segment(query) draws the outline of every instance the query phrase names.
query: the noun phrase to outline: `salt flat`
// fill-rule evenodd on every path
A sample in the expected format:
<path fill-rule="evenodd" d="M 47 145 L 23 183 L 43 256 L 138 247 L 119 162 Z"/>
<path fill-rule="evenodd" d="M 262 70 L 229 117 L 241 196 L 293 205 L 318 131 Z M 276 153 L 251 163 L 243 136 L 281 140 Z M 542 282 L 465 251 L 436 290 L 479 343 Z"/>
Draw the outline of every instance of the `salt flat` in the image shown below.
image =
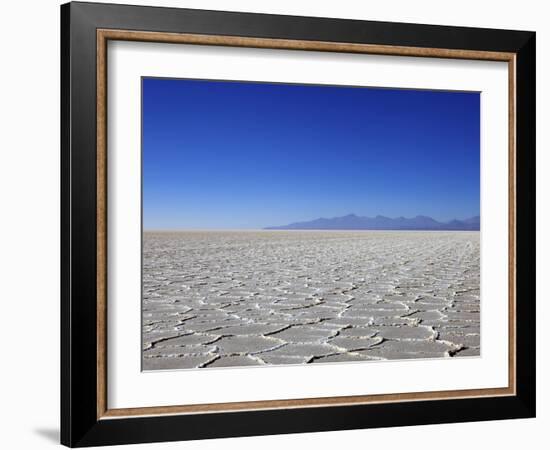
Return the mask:
<path fill-rule="evenodd" d="M 475 356 L 480 355 L 480 304 L 479 295 L 480 253 L 479 232 L 361 231 L 184 231 L 180 232 L 144 232 L 143 244 L 143 370 L 175 369 L 400 359 Z"/>

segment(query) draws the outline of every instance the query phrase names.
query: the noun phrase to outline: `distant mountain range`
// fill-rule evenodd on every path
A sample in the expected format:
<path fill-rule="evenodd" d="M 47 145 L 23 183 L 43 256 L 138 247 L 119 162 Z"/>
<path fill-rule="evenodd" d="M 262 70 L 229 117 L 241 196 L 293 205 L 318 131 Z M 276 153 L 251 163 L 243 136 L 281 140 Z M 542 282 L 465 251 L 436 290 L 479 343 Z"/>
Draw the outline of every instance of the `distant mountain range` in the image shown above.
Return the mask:
<path fill-rule="evenodd" d="M 407 218 L 403 217 L 393 218 L 385 217 L 379 215 L 375 217 L 363 217 L 352 214 L 340 217 L 328 218 L 320 218 L 310 221 L 293 223 L 281 226 L 273 226 L 264 228 L 270 230 L 465 230 L 476 231 L 480 230 L 480 217 L 476 216 L 463 220 L 452 220 L 448 222 L 440 222 L 430 217 L 420 215 L 413 218 Z"/>

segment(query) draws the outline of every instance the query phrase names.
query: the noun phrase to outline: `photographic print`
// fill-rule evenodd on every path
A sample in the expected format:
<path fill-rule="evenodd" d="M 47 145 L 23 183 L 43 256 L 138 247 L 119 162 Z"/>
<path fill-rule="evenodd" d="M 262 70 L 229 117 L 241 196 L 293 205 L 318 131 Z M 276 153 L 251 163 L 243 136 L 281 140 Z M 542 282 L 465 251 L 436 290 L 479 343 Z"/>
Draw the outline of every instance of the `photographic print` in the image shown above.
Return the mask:
<path fill-rule="evenodd" d="M 363 363 L 411 359 L 475 357 L 480 353 L 480 93 L 470 92 L 143 77 L 142 86 L 142 370 L 163 370 L 329 363 Z"/>

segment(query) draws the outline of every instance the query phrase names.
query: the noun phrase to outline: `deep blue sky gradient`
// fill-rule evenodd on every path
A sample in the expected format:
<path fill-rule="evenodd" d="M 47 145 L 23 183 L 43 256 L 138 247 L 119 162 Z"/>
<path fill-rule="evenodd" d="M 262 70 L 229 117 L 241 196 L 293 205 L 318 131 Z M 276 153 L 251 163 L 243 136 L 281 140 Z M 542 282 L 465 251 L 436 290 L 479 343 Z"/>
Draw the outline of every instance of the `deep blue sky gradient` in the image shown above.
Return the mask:
<path fill-rule="evenodd" d="M 480 168 L 480 98 L 478 93 L 469 93 L 351 87 L 143 78 L 143 213 L 145 229 L 233 228 L 259 228 L 324 217 L 342 216 L 351 213 L 368 216 L 383 215 L 391 217 L 426 215 L 438 220 L 462 219 L 479 214 Z"/>

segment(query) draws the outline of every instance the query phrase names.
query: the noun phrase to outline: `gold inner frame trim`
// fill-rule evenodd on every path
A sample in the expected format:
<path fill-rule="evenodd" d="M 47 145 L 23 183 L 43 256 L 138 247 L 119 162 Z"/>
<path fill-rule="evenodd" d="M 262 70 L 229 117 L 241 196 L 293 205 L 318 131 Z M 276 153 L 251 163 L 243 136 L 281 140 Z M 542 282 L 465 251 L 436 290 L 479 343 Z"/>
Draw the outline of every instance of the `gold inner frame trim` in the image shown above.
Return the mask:
<path fill-rule="evenodd" d="M 97 29 L 97 36 L 97 186 L 97 412 L 97 419 L 113 419 L 125 417 L 209 413 L 358 405 L 365 404 L 507 396 L 516 395 L 516 168 L 515 164 L 516 154 L 515 140 L 516 120 L 516 53 L 436 48 L 430 48 L 316 41 L 291 40 L 232 36 L 171 33 L 107 29 Z M 508 62 L 509 84 L 509 164 L 508 182 L 509 212 L 508 238 L 509 254 L 509 286 L 508 305 L 509 309 L 508 376 L 508 386 L 500 388 L 347 396 L 202 404 L 109 409 L 107 400 L 107 193 L 107 44 L 109 40 L 241 47 L 387 55 L 497 61 Z"/>

